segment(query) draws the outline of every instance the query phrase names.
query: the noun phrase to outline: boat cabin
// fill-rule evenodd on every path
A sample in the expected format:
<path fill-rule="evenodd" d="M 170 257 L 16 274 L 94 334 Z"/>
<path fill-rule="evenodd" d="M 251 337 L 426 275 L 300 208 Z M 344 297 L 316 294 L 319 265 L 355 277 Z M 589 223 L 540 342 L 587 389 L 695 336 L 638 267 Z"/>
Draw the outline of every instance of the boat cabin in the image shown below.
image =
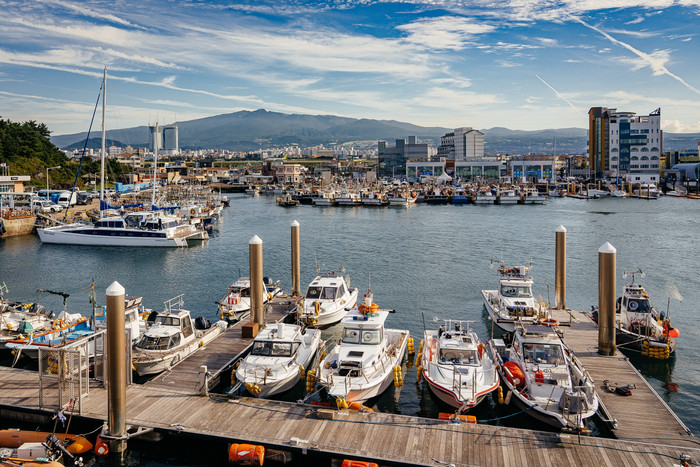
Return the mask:
<path fill-rule="evenodd" d="M 649 298 L 643 287 L 639 286 L 627 286 L 623 295 L 621 305 L 623 310 L 634 313 L 650 313 L 652 309 Z M 619 306 L 617 311 L 620 311 Z"/>
<path fill-rule="evenodd" d="M 532 298 L 532 290 L 531 285 L 520 282 L 510 281 L 502 281 L 499 285 L 499 292 L 502 297 L 513 298 Z"/>
<path fill-rule="evenodd" d="M 309 286 L 306 293 L 306 298 L 314 300 L 318 299 L 325 300 L 334 300 L 343 296 L 346 292 L 345 280 L 338 276 L 322 275 L 317 277 Z"/>
<path fill-rule="evenodd" d="M 135 345 L 137 348 L 145 350 L 168 350 L 178 346 L 185 340 L 194 334 L 194 330 L 188 310 L 183 310 L 178 313 L 165 313 L 157 315 L 153 324 L 147 333 L 142 336 Z"/>

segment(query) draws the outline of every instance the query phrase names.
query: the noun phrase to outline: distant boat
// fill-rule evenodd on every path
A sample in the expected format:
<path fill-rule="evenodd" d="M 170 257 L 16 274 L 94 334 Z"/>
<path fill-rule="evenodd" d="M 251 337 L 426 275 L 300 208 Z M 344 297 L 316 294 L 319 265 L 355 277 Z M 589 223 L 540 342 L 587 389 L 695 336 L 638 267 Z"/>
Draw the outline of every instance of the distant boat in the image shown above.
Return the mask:
<path fill-rule="evenodd" d="M 482 290 L 482 295 L 487 312 L 494 323 L 504 331 L 513 332 L 517 324 L 537 324 L 544 314 L 544 310 L 532 294 L 532 287 L 533 281 L 530 275 L 528 266 L 524 265 L 509 266 L 502 263 L 498 269 L 498 290 Z"/>

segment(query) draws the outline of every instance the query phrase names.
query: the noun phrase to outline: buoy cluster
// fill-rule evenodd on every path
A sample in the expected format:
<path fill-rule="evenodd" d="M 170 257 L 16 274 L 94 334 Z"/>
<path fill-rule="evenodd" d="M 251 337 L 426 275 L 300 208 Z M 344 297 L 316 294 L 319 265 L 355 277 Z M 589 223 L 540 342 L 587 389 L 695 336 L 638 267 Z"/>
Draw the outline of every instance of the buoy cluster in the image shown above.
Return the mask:
<path fill-rule="evenodd" d="M 423 367 L 419 365 L 417 369 L 417 373 L 416 382 L 419 382 L 421 378 L 423 369 Z"/>
<path fill-rule="evenodd" d="M 310 393 L 314 392 L 315 387 L 316 383 L 316 369 L 312 369 L 307 372 L 306 377 L 306 391 Z"/>
<path fill-rule="evenodd" d="M 259 385 L 255 383 L 245 383 L 245 387 L 248 392 L 253 395 L 258 395 L 261 391 L 261 389 Z"/>
<path fill-rule="evenodd" d="M 424 346 L 424 342 L 422 339 L 419 344 L 419 347 L 418 352 L 416 356 L 416 363 L 414 363 L 418 366 L 420 365 L 420 361 L 421 359 Z"/>
<path fill-rule="evenodd" d="M 340 397 L 336 399 L 336 404 L 338 409 L 344 409 L 348 408 L 348 404 L 346 400 L 344 398 L 340 398 Z"/>
<path fill-rule="evenodd" d="M 654 346 L 650 345 L 649 341 L 644 341 L 643 344 L 642 356 L 663 360 L 670 358 L 670 346 L 668 345 L 661 347 Z"/>
<path fill-rule="evenodd" d="M 411 337 L 410 336 L 407 340 L 407 347 L 409 355 L 411 355 L 415 354 L 414 341 L 415 340 Z"/>
<path fill-rule="evenodd" d="M 397 388 L 398 387 L 403 385 L 403 379 L 402 370 L 400 365 L 398 365 L 393 367 L 394 377 L 394 384 Z"/>

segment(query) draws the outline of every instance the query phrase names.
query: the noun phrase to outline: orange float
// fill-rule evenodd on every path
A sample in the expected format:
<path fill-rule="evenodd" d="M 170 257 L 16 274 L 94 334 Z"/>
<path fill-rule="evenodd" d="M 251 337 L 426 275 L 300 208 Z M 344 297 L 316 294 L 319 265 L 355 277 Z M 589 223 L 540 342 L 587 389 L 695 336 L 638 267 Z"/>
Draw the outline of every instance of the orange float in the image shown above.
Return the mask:
<path fill-rule="evenodd" d="M 39 432 L 24 430 L 0 430 L 0 447 L 17 448 L 23 444 L 32 442 L 39 443 L 45 442 L 47 437 L 53 433 L 45 432 Z M 59 440 L 65 444 L 65 440 L 69 440 L 66 446 L 66 450 L 72 454 L 82 454 L 93 448 L 93 445 L 84 437 L 77 435 L 56 433 L 55 435 Z"/>
<path fill-rule="evenodd" d="M 361 461 L 345 459 L 344 461 L 343 459 L 342 467 L 378 467 L 378 465 L 379 464 L 366 461 Z"/>
<path fill-rule="evenodd" d="M 503 366 L 506 371 L 506 376 L 513 386 L 517 387 L 521 387 L 524 383 L 524 375 L 520 367 L 516 362 L 512 361 L 508 361 L 503 364 Z"/>
<path fill-rule="evenodd" d="M 229 463 L 241 465 L 253 465 L 262 466 L 264 462 L 264 458 L 265 450 L 264 446 L 258 445 L 234 443 L 230 445 L 228 455 Z"/>

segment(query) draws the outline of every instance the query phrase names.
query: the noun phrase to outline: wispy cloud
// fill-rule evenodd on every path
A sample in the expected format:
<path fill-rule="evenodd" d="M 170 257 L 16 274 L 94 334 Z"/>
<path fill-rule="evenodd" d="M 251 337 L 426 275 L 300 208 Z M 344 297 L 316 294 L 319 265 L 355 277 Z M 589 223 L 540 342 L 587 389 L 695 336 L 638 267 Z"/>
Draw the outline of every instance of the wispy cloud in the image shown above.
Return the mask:
<path fill-rule="evenodd" d="M 668 54 L 660 53 L 648 54 L 637 49 L 632 46 L 613 37 L 604 31 L 587 23 L 579 18 L 574 19 L 589 29 L 597 32 L 613 43 L 621 46 L 633 53 L 638 57 L 652 69 L 654 76 L 667 75 L 674 79 L 695 93 L 700 94 L 700 90 L 689 84 L 684 79 L 668 70 L 665 65 L 669 59 Z"/>
<path fill-rule="evenodd" d="M 405 39 L 409 42 L 437 50 L 462 50 L 477 36 L 493 32 L 496 28 L 492 25 L 478 22 L 470 18 L 451 16 L 442 16 L 444 17 L 421 19 L 396 28 L 409 34 Z"/>

